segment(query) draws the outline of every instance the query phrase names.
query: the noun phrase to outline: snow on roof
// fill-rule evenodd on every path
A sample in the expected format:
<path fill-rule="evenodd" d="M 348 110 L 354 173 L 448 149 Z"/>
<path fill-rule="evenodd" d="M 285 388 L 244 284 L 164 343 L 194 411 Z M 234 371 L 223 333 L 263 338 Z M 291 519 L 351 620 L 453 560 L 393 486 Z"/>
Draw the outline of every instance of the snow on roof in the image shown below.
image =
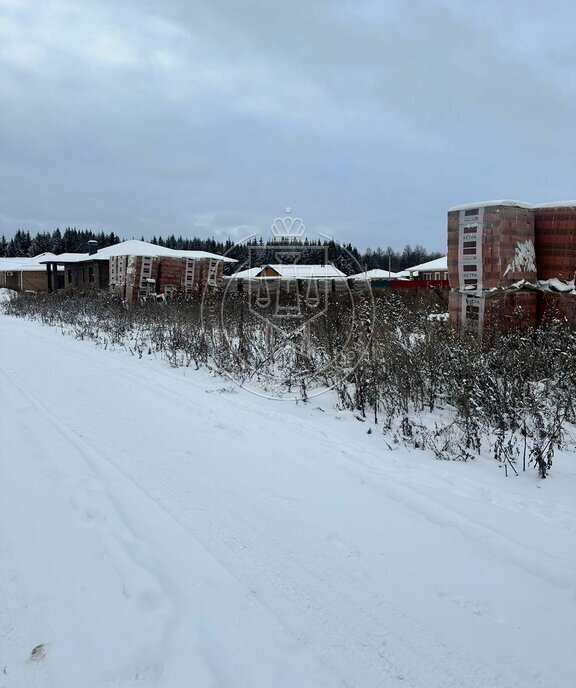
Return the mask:
<path fill-rule="evenodd" d="M 234 259 L 204 251 L 180 250 L 173 249 L 137 240 L 130 240 L 101 249 L 95 254 L 97 260 L 116 256 L 133 255 L 137 256 L 158 257 L 165 256 L 200 259 L 205 258 L 215 258 L 227 262 L 236 262 Z"/>
<path fill-rule="evenodd" d="M 179 250 L 175 252 L 180 256 L 194 259 L 209 258 L 213 258 L 218 259 L 224 262 L 233 263 L 238 262 L 237 260 L 229 257 L 218 254 L 203 251 L 195 250 Z"/>
<path fill-rule="evenodd" d="M 311 265 L 289 264 L 268 264 L 270 265 L 260 266 L 237 272 L 230 276 L 229 279 L 332 279 L 341 278 L 346 279 L 346 275 L 342 272 L 332 265 Z M 274 276 L 260 276 L 260 273 L 266 268 L 271 268 L 278 274 Z"/>
<path fill-rule="evenodd" d="M 0 271 L 30 272 L 35 271 L 45 271 L 45 265 L 43 261 L 56 257 L 53 253 L 46 252 L 34 257 L 4 257 L 0 258 Z"/>
<path fill-rule="evenodd" d="M 549 208 L 576 208 L 576 200 L 550 202 L 538 204 L 529 204 L 521 201 L 509 200 L 496 200 L 494 201 L 488 201 L 465 204 L 452 207 L 448 209 L 448 212 L 473 209 L 475 208 L 495 206 L 511 206 L 530 209 Z"/>
<path fill-rule="evenodd" d="M 224 276 L 224 279 L 252 279 L 256 277 L 258 273 L 262 270 L 262 267 L 256 267 L 239 271 L 238 271 L 229 276 Z"/>
<path fill-rule="evenodd" d="M 132 255 L 136 256 L 151 257 L 162 257 L 162 256 L 198 259 L 207 258 L 212 258 L 220 260 L 224 262 L 237 262 L 236 260 L 216 254 L 202 251 L 177 250 L 137 240 L 129 240 L 107 247 L 100 249 L 95 254 L 83 253 L 66 253 L 55 256 L 53 261 L 45 261 L 43 262 L 76 263 L 80 263 L 95 260 L 107 260 L 111 257 Z"/>
<path fill-rule="evenodd" d="M 388 270 L 378 269 L 372 269 L 365 272 L 358 273 L 350 276 L 351 279 L 362 280 L 376 280 L 401 279 L 409 276 L 409 272 L 405 270 L 400 272 L 389 272 Z"/>
<path fill-rule="evenodd" d="M 415 272 L 428 271 L 447 271 L 447 256 L 446 256 L 430 261 L 408 268 L 409 273 Z"/>
<path fill-rule="evenodd" d="M 562 201 L 546 203 L 539 204 L 532 206 L 534 209 L 557 208 L 576 208 L 576 200 L 572 200 L 570 201 Z"/>
<path fill-rule="evenodd" d="M 0 260 L 0 271 L 19 271 L 26 265 L 23 258 L 5 258 L 3 256 Z"/>
<path fill-rule="evenodd" d="M 492 201 L 483 201 L 454 206 L 448 209 L 448 212 L 473 209 L 476 208 L 496 206 L 510 206 L 530 209 L 535 207 L 525 202 L 514 200 L 494 200 Z"/>
<path fill-rule="evenodd" d="M 45 264 L 48 263 L 55 263 L 62 264 L 75 263 L 82 262 L 89 259 L 90 257 L 88 253 L 76 253 L 68 252 L 55 255 L 53 254 L 47 257 L 42 259 L 41 263 Z"/>
<path fill-rule="evenodd" d="M 173 255 L 172 249 L 165 247 L 137 240 L 129 240 L 100 249 L 93 255 L 98 259 L 106 259 L 117 256 L 132 255 L 150 257 L 156 257 L 160 256 Z"/>

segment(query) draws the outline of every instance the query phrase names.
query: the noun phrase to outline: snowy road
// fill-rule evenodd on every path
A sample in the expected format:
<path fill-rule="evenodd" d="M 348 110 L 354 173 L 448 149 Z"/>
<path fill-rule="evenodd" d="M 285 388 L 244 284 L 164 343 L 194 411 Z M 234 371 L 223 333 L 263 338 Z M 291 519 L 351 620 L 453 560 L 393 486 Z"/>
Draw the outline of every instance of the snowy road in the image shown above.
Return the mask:
<path fill-rule="evenodd" d="M 533 472 L 506 480 L 494 462 L 443 463 L 421 452 L 390 451 L 380 434 L 346 413 L 334 412 L 330 396 L 317 398 L 310 406 L 284 404 L 255 397 L 201 371 L 173 370 L 162 363 L 94 349 L 94 345 L 65 338 L 53 330 L 0 315 L 0 688 L 160 686 L 167 688 L 388 688 L 567 688 L 575 684 L 576 459 L 560 454 L 549 479 L 540 483 Z"/>

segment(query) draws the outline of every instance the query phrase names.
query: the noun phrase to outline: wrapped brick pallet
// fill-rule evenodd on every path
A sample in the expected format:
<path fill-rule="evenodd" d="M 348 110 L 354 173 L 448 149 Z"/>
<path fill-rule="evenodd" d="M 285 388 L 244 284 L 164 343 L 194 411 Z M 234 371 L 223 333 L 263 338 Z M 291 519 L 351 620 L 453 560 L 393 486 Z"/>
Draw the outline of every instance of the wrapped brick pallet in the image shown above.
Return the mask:
<path fill-rule="evenodd" d="M 573 280 L 576 269 L 576 204 L 561 203 L 554 205 L 534 206 L 535 238 L 535 244 L 537 259 L 538 279 L 545 280 L 555 278 L 569 282 Z"/>
<path fill-rule="evenodd" d="M 162 257 L 159 273 L 159 293 L 163 294 L 178 291 L 183 291 L 185 280 L 186 259 L 178 257 Z"/>
<path fill-rule="evenodd" d="M 569 293 L 559 293 L 544 291 L 538 292 L 538 318 L 539 324 L 546 324 L 555 319 L 563 321 L 571 327 L 576 327 L 576 295 Z"/>
<path fill-rule="evenodd" d="M 125 297 L 128 302 L 132 303 L 138 301 L 139 298 L 147 295 L 149 291 L 148 280 L 150 279 L 157 280 L 158 258 L 146 256 L 135 256 L 131 255 L 127 257 L 126 280 L 126 288 Z"/>
<path fill-rule="evenodd" d="M 532 210 L 525 204 L 513 201 L 496 201 L 474 205 L 460 206 L 448 210 L 448 261 L 449 281 L 452 289 L 465 289 L 481 294 L 483 290 L 510 286 L 519 280 L 536 281 L 536 271 L 534 245 L 534 222 Z"/>
<path fill-rule="evenodd" d="M 509 331 L 513 329 L 522 329 L 535 327 L 537 323 L 537 293 L 533 291 L 501 291 L 485 292 L 479 295 L 456 291 L 452 291 L 449 296 L 449 312 L 450 320 L 455 326 L 466 327 L 475 331 L 489 333 L 493 331 Z"/>

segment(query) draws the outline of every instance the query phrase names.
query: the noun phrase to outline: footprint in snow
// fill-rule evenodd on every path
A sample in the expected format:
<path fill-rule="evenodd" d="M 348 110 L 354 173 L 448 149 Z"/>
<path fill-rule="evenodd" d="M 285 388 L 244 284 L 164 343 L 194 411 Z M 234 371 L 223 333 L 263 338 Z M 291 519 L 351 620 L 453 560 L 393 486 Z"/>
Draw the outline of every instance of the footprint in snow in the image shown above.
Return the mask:
<path fill-rule="evenodd" d="M 45 658 L 46 652 L 46 646 L 43 644 L 39 644 L 32 649 L 29 659 L 29 661 L 39 661 Z"/>

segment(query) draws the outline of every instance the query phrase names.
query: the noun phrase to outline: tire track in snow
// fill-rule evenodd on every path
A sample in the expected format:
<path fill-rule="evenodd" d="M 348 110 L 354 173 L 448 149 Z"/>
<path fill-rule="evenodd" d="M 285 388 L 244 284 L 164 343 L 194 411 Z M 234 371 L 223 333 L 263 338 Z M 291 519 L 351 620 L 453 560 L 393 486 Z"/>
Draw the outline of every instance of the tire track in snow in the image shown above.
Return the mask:
<path fill-rule="evenodd" d="M 103 486 L 108 483 L 111 476 L 127 482 L 147 499 L 154 509 L 161 511 L 189 537 L 191 534 L 173 513 L 160 504 L 154 497 L 143 490 L 131 476 L 92 447 L 77 432 L 70 428 L 40 402 L 38 398 L 22 389 L 8 374 L 0 370 L 13 388 L 18 390 L 30 403 L 37 412 L 75 449 L 77 454 L 81 456 L 89 470 L 90 477 L 85 477 L 79 482 L 73 480 L 68 482 L 75 486 L 71 501 L 85 519 L 94 523 L 107 521 L 105 529 L 108 533 L 111 529 L 110 521 L 117 517 L 122 523 L 121 528 L 128 530 L 129 526 L 122 507 Z M 196 637 L 195 642 L 199 648 L 194 659 L 194 653 L 188 643 L 185 660 L 187 667 L 181 674 L 194 678 L 194 686 L 223 686 L 229 684 L 219 681 L 217 677 L 223 673 L 218 666 L 219 658 L 210 658 L 210 648 L 202 648 L 201 638 Z M 119 538 L 118 524 L 114 524 L 112 538 L 108 538 L 106 545 L 107 550 L 112 550 L 117 558 L 130 559 L 130 568 L 142 568 L 142 559 L 148 559 L 150 551 L 143 555 L 127 545 L 134 540 L 139 551 L 149 547 L 139 539 L 133 530 Z M 118 680 L 132 681 L 133 672 L 130 676 L 125 671 L 123 679 L 119 679 L 118 668 L 110 676 L 110 685 L 118 685 Z M 319 677 L 313 685 L 319 688 L 336 685 L 332 680 L 328 682 Z M 106 506 L 98 506 L 97 501 L 109 501 L 114 504 L 114 513 Z M 150 674 L 151 667 L 145 666 L 139 670 L 140 680 L 143 674 Z M 156 681 L 163 671 L 159 670 L 146 677 Z M 152 594 L 153 597 L 165 597 L 163 590 Z M 158 566 L 157 581 L 164 577 L 159 570 L 163 567 Z M 176 625 L 175 617 L 169 625 L 173 632 Z M 168 644 L 176 642 L 172 631 Z M 185 632 L 190 635 L 189 626 Z M 181 685 L 181 677 L 176 684 Z M 207 550 L 208 556 L 214 556 Z M 121 567 L 125 573 L 126 567 Z"/>
<path fill-rule="evenodd" d="M 292 423 L 297 430 L 310 435 L 310 442 L 325 449 L 326 454 L 340 460 L 354 479 L 365 484 L 367 475 L 359 471 L 359 466 L 373 474 L 371 485 L 407 509 L 444 528 L 454 528 L 466 539 L 479 544 L 486 553 L 521 569 L 549 584 L 573 590 L 575 582 L 574 572 L 564 567 L 560 562 L 552 560 L 547 553 L 539 549 L 536 557 L 534 550 L 477 520 L 453 506 L 448 509 L 424 491 L 418 489 L 409 475 L 407 480 L 398 475 L 392 477 L 376 466 L 383 459 L 376 451 L 364 450 L 364 457 L 353 456 L 336 441 L 314 432 L 315 428 L 304 427 L 295 419 L 283 419 L 283 423 Z M 203 407 L 188 396 L 154 380 L 155 393 L 159 388 L 166 399 L 173 398 L 189 406 L 193 412 L 208 421 L 215 420 L 216 429 L 231 429 L 240 437 L 244 432 L 233 415 L 226 416 L 219 409 L 218 413 Z M 121 375 L 135 384 L 148 386 L 147 380 L 130 371 L 120 371 Z M 263 410 L 261 415 L 271 421 L 278 421 L 277 412 Z M 569 521 L 574 526 L 573 512 Z M 367 456 L 373 460 L 370 465 L 366 460 Z"/>
<path fill-rule="evenodd" d="M 126 603 L 126 620 L 133 616 L 141 621 L 141 628 L 125 646 L 126 656 L 108 677 L 102 672 L 97 686 L 117 685 L 118 677 L 123 675 L 126 681 L 133 681 L 135 665 L 140 680 L 148 681 L 161 673 L 161 665 L 155 661 L 154 643 L 158 634 L 162 635 L 162 624 L 157 625 L 161 618 L 164 624 L 170 616 L 170 605 L 153 573 L 146 565 L 153 559 L 111 503 L 92 470 L 89 459 L 78 444 L 70 441 L 70 433 L 63 432 L 58 421 L 35 397 L 24 390 L 0 368 L 3 379 L 9 384 L 2 384 L 3 392 L 10 390 L 10 402 L 17 407 L 13 418 L 23 418 L 22 409 L 26 409 L 26 421 L 20 425 L 13 423 L 13 433 L 26 432 L 28 436 L 12 443 L 14 447 L 23 448 L 19 460 L 27 465 L 28 484 L 26 498 L 39 494 L 48 495 L 46 502 L 58 503 L 59 509 L 75 510 L 78 520 L 74 532 L 83 533 L 82 541 L 92 545 L 100 574 L 104 572 L 115 581 Z M 25 524 L 17 521 L 13 524 L 20 538 L 29 538 L 25 548 L 37 546 L 41 537 L 44 550 L 48 539 L 60 539 L 61 534 L 50 530 L 39 514 L 32 511 Z M 34 663 L 39 668 L 48 666 L 42 674 L 42 686 L 51 685 L 49 671 L 62 672 L 63 666 L 54 667 L 53 654 L 61 656 L 64 636 L 54 626 L 43 630 L 48 642 L 47 659 Z M 85 629 L 86 640 L 98 633 L 98 628 L 104 634 L 108 622 L 103 616 L 92 617 Z M 80 599 L 84 585 L 81 580 L 67 583 L 71 601 Z M 70 449 L 60 452 L 50 450 L 55 438 L 54 429 L 66 440 L 62 446 Z M 77 685 L 86 678 L 72 676 L 67 683 L 62 676 L 53 679 L 55 685 Z M 58 599 L 48 588 L 42 591 L 42 604 L 54 605 Z M 49 447 L 47 451 L 28 451 L 39 436 Z M 38 617 L 39 610 L 34 610 L 27 622 L 28 629 L 35 624 L 45 627 Z M 71 573 L 55 561 L 43 560 L 57 567 L 63 580 Z M 84 467 L 75 464 L 79 455 L 85 462 Z M 152 625 L 144 619 L 152 614 Z M 9 613 L 16 621 L 18 617 L 13 610 Z M 4 470 L 10 470 L 10 463 L 5 463 Z M 47 555 L 40 553 L 39 562 Z M 50 639 L 55 636 L 59 639 L 52 643 Z M 22 487 L 14 484 L 18 492 Z M 18 396 L 26 402 L 21 404 Z"/>
<path fill-rule="evenodd" d="M 100 468 L 102 463 L 110 464 L 180 525 L 188 534 L 192 533 L 242 584 L 250 587 L 255 595 L 283 624 L 291 633 L 305 642 L 326 666 L 333 666 L 344 685 L 379 688 L 383 681 L 399 682 L 403 685 L 418 688 L 426 681 L 429 688 L 459 688 L 472 685 L 481 676 L 483 686 L 505 688 L 526 685 L 505 678 L 500 671 L 494 671 L 442 644 L 414 619 L 407 618 L 398 606 L 375 596 L 373 588 L 363 588 L 361 579 L 338 566 L 338 556 L 329 557 L 325 562 L 316 557 L 296 557 L 282 546 L 278 533 L 282 533 L 282 524 L 278 522 L 265 527 L 266 515 L 256 512 L 248 500 L 239 500 L 233 507 L 229 501 L 221 499 L 226 489 L 214 490 L 206 480 L 202 491 L 210 495 L 202 512 L 195 511 L 195 518 L 184 523 L 171 506 L 185 513 L 191 495 L 185 488 L 175 489 L 158 474 L 155 481 L 169 487 L 169 492 L 163 494 L 162 506 L 134 477 L 92 448 L 35 397 L 21 390 L 31 403 L 65 438 L 82 456 L 99 481 L 103 480 Z M 237 556 L 239 548 L 257 553 L 256 557 Z M 429 674 L 433 666 L 435 676 L 442 676 L 441 683 L 433 684 Z M 324 638 L 324 648 L 313 646 L 319 638 Z M 224 543 L 227 548 L 215 548 L 213 543 Z M 414 635 L 419 639 L 417 644 L 411 639 Z M 414 668 L 415 657 L 420 668 Z"/>
<path fill-rule="evenodd" d="M 338 638 L 341 644 L 337 648 L 336 635 L 331 636 L 335 642 L 329 649 L 326 660 L 338 663 L 337 651 L 345 657 L 350 653 L 350 636 L 361 635 L 366 629 L 357 630 L 347 622 L 347 609 L 354 617 L 354 610 L 361 609 L 369 616 L 370 609 L 366 601 L 374 597 L 374 590 L 368 587 L 359 593 L 359 601 L 355 601 L 349 590 L 359 586 L 358 579 L 348 571 L 340 572 L 337 563 L 324 552 L 327 562 L 318 571 L 318 562 L 310 561 L 307 552 L 297 553 L 283 547 L 282 539 L 289 540 L 289 530 L 281 539 L 282 523 L 270 523 L 270 514 L 262 512 L 248 500 L 226 501 L 225 483 L 214 483 L 220 476 L 206 474 L 199 489 L 207 493 L 203 503 L 201 494 L 188 492 L 187 487 L 167 478 L 160 470 L 156 476 L 137 473 L 138 465 L 130 464 L 129 469 L 118 465 L 124 457 L 118 455 L 113 463 L 157 504 L 161 501 L 162 508 L 169 513 L 178 511 L 174 517 L 187 532 L 193 533 L 239 578 L 256 589 L 255 594 L 274 609 L 276 614 L 309 641 L 341 623 Z M 234 408 L 224 419 L 220 408 L 217 413 L 166 387 L 161 393 L 167 400 L 177 394 L 180 404 L 186 402 L 194 414 L 202 416 L 205 432 L 230 435 L 238 421 L 233 416 Z M 366 478 L 354 464 L 358 459 L 351 456 L 342 457 L 337 443 L 307 429 L 303 430 L 325 451 L 337 455 L 340 468 L 346 465 L 355 481 L 366 483 Z M 474 669 L 463 672 L 461 662 L 457 661 L 460 683 L 451 683 L 460 686 L 493 686 L 516 685 L 515 678 L 509 683 L 497 672 L 496 677 L 474 673 Z M 414 510 L 414 494 L 406 483 L 399 492 L 396 483 L 389 498 L 400 503 L 407 511 Z M 448 522 L 440 523 L 443 527 L 455 525 L 449 514 L 439 514 L 427 496 L 425 511 L 415 510 L 428 521 L 434 516 Z M 131 372 L 126 377 L 122 371 L 114 370 L 114 374 L 130 379 L 130 386 L 138 384 L 147 392 L 152 392 L 152 384 Z M 387 599 L 379 609 L 376 600 L 373 607 L 378 609 L 374 623 L 379 623 L 381 617 L 394 616 L 397 612 Z M 361 668 L 354 674 L 353 667 L 346 665 L 341 673 L 350 677 L 349 685 L 366 686 L 360 682 Z M 202 512 L 197 508 L 193 518 L 183 518 L 182 514 L 192 516 L 185 506 L 191 497 L 204 504 Z M 424 665 L 420 677 L 433 667 L 438 671 L 438 663 L 431 663 L 426 652 L 417 647 Z M 352 598 L 344 606 L 346 610 L 326 612 L 342 596 Z M 399 665 L 389 660 L 384 677 L 392 681 L 401 681 L 392 675 Z M 415 682 L 421 678 L 405 676 L 402 685 L 433 685 L 429 679 L 425 684 Z M 371 643 L 366 651 L 369 666 L 378 649 Z M 440 656 L 454 662 L 454 656 L 436 644 Z M 278 604 L 276 597 L 283 598 L 283 589 L 291 602 L 285 606 Z M 256 552 L 255 562 L 240 554 L 247 549 Z M 341 585 L 330 580 L 330 572 L 338 570 Z M 263 412 L 267 419 L 276 420 L 280 414 Z M 254 413 L 256 407 L 239 402 Z M 74 429 L 68 427 L 68 431 L 76 434 L 79 441 L 83 441 Z M 292 426 L 302 429 L 301 424 L 294 422 Z M 417 623 L 412 629 L 424 630 Z M 388 649 L 388 657 L 392 659 L 393 651 Z M 373 488 L 382 491 L 382 486 L 377 484 Z M 158 382 L 153 380 L 155 394 Z M 310 611 L 306 614 L 305 605 L 309 605 Z M 262 572 L 264 563 L 270 567 Z M 356 663 L 366 660 L 363 655 Z M 404 618 L 405 624 L 414 621 Z M 206 467 L 198 464 L 196 470 Z M 405 655 L 400 647 L 399 656 Z M 312 540 L 308 548 L 315 547 Z M 483 683 L 476 682 L 481 676 Z M 393 624 L 390 633 L 394 634 Z"/>

